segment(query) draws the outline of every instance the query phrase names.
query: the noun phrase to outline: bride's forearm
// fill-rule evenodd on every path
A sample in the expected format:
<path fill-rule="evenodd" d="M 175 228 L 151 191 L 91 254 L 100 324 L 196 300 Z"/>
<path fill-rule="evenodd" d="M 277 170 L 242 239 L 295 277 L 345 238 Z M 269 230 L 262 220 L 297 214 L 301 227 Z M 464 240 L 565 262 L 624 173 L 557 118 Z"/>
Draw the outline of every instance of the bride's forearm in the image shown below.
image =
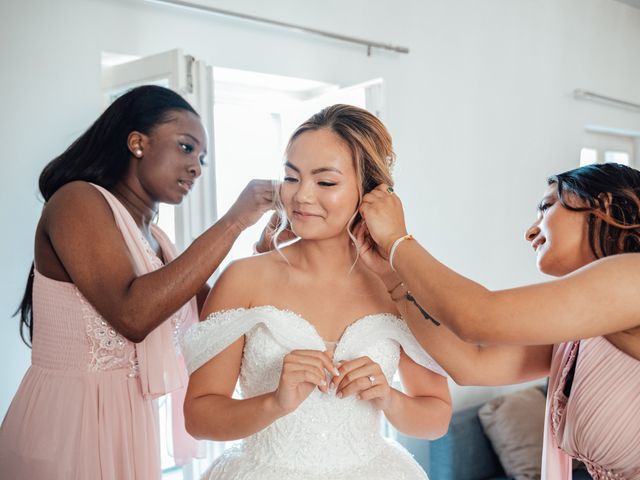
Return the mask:
<path fill-rule="evenodd" d="M 414 437 L 433 440 L 446 434 L 451 416 L 452 406 L 439 397 L 411 397 L 392 387 L 391 392 L 391 400 L 384 413 L 389 422 L 401 433 Z"/>
<path fill-rule="evenodd" d="M 220 395 L 209 395 L 195 399 L 185 404 L 185 418 L 186 428 L 189 434 L 198 439 L 203 439 L 219 441 L 227 441 L 245 438 L 264 429 L 276 420 L 289 413 L 278 407 L 273 392 L 246 399 L 235 399 Z"/>

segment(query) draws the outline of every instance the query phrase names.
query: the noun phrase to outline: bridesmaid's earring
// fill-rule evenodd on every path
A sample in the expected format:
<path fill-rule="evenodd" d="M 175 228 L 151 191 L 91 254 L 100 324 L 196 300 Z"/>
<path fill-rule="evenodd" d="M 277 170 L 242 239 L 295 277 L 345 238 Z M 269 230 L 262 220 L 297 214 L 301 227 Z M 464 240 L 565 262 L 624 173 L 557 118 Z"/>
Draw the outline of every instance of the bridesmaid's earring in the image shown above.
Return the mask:
<path fill-rule="evenodd" d="M 142 150 L 140 149 L 136 149 L 134 153 L 136 156 L 136 157 L 140 158 L 142 155 Z"/>

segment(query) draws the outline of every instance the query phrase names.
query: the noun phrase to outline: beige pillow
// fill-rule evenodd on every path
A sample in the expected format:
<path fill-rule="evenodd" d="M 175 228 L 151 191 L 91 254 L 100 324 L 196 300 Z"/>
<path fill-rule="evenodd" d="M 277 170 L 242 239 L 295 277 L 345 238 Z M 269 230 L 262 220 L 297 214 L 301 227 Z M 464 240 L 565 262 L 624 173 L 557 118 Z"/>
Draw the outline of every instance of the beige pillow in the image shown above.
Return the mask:
<path fill-rule="evenodd" d="M 491 443 L 507 475 L 519 480 L 540 479 L 545 409 L 545 395 L 537 388 L 533 387 L 524 390 L 501 396 L 491 400 L 480 408 L 478 415 L 485 432 Z"/>

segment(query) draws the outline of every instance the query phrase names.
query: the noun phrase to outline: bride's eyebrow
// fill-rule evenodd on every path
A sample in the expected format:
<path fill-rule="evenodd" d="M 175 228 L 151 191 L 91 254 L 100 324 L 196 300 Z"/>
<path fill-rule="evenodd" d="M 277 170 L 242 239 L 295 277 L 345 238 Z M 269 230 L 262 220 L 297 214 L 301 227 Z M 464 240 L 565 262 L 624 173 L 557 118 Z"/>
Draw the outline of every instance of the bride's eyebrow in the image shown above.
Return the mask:
<path fill-rule="evenodd" d="M 300 173 L 300 169 L 291 163 L 292 162 L 287 161 L 285 164 L 285 167 L 287 167 L 299 173 Z"/>
<path fill-rule="evenodd" d="M 330 172 L 334 172 L 342 175 L 343 173 L 338 169 L 334 167 L 322 167 L 311 170 L 311 174 L 314 175 L 319 173 Z M 287 167 L 299 173 L 300 173 L 300 169 L 289 161 L 285 162 L 285 167 Z"/>
<path fill-rule="evenodd" d="M 342 172 L 338 169 L 334 167 L 321 167 L 310 171 L 314 175 L 319 173 L 330 172 L 334 172 L 342 175 Z"/>

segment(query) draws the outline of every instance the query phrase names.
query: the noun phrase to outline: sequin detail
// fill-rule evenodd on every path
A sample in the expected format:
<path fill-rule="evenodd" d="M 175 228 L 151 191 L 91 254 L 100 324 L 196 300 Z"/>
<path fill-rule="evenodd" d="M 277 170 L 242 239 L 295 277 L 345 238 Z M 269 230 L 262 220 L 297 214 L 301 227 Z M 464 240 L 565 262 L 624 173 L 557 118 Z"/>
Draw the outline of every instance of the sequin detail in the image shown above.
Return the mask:
<path fill-rule="evenodd" d="M 76 288 L 76 293 L 82 305 L 83 316 L 86 323 L 86 331 L 90 347 L 90 361 L 88 365 L 88 371 L 98 372 L 122 368 L 129 368 L 129 376 L 138 376 L 138 371 L 134 345 L 115 330 L 95 309 Z"/>

